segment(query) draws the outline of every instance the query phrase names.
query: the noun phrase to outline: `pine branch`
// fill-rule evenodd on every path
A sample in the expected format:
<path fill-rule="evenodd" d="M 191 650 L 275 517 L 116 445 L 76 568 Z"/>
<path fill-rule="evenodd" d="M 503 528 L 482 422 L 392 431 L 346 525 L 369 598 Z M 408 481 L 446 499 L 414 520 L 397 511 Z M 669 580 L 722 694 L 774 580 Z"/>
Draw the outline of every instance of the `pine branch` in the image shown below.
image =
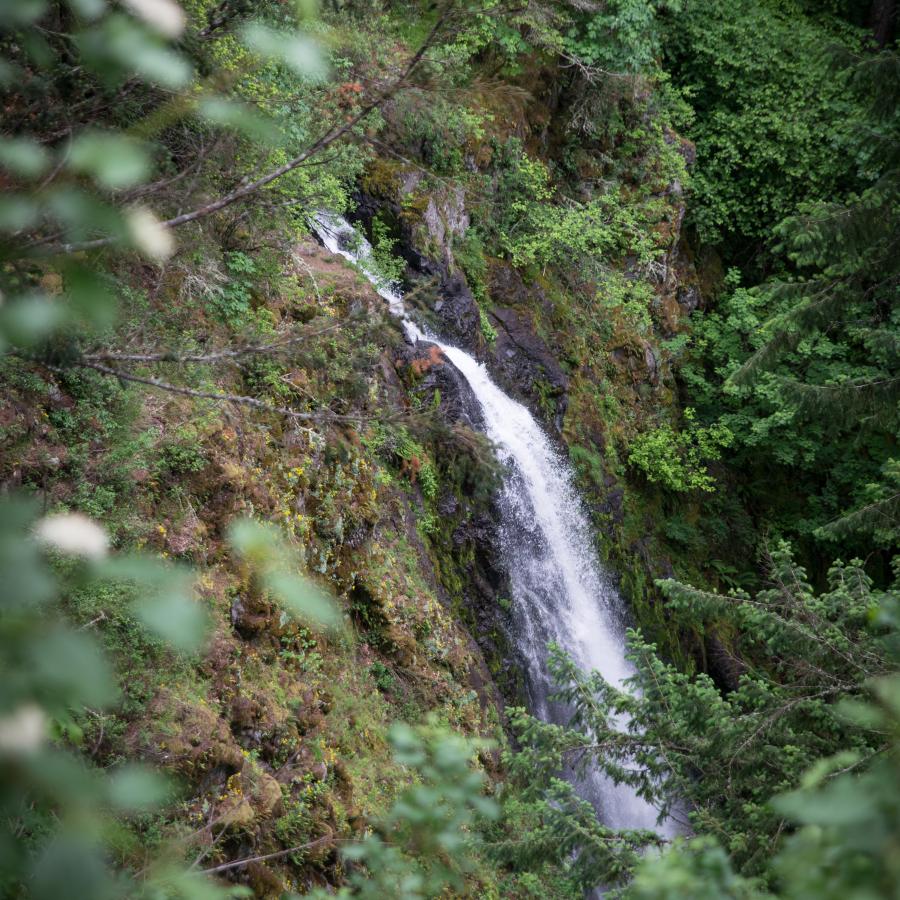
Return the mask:
<path fill-rule="evenodd" d="M 882 427 L 897 418 L 897 404 L 900 399 L 900 374 L 892 377 L 868 379 L 855 379 L 840 383 L 827 385 L 813 385 L 786 378 L 779 379 L 783 394 L 787 400 L 797 405 L 798 414 L 806 418 L 827 417 L 832 424 L 838 427 L 853 427 L 868 421 Z"/>
<path fill-rule="evenodd" d="M 876 530 L 885 529 L 890 531 L 900 529 L 900 491 L 893 495 L 866 505 L 835 519 L 816 530 L 816 535 L 838 539 L 854 534 L 870 534 Z"/>

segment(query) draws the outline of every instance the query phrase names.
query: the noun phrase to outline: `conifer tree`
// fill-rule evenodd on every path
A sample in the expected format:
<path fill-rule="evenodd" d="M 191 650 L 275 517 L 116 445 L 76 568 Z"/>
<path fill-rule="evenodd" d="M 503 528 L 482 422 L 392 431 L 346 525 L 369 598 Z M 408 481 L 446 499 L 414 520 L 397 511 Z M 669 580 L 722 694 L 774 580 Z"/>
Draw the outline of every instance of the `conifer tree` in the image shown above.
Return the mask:
<path fill-rule="evenodd" d="M 900 397 L 900 183 L 900 55 L 895 51 L 886 51 L 865 58 L 835 57 L 836 75 L 844 79 L 849 89 L 866 99 L 870 118 L 860 130 L 859 164 L 868 176 L 868 184 L 860 193 L 828 203 L 807 203 L 777 227 L 778 247 L 794 264 L 794 275 L 765 285 L 773 306 L 785 310 L 766 325 L 767 341 L 729 378 L 733 385 L 749 384 L 774 367 L 779 358 L 816 334 L 839 334 L 860 349 L 864 359 L 854 372 L 832 373 L 828 381 L 780 377 L 781 395 L 807 419 L 826 420 L 841 428 L 875 428 L 896 438 Z M 872 488 L 873 499 L 819 530 L 821 536 L 838 536 L 854 531 L 886 530 L 895 534 L 900 494 L 893 483 L 893 461 L 885 467 L 885 482 Z"/>

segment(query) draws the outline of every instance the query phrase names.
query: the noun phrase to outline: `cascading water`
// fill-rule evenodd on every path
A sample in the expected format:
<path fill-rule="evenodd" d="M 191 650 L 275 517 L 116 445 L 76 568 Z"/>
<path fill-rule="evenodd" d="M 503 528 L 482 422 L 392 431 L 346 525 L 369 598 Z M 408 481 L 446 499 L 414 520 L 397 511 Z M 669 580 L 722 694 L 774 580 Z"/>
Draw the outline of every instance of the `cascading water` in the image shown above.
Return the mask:
<path fill-rule="evenodd" d="M 371 247 L 343 218 L 321 213 L 313 225 L 327 249 L 357 264 L 400 319 L 409 340 L 435 343 L 468 383 L 481 408 L 486 436 L 493 442 L 506 472 L 499 502 L 501 514 L 501 545 L 512 588 L 514 639 L 525 666 L 532 712 L 542 720 L 564 724 L 569 714 L 565 708 L 550 701 L 554 686 L 547 670 L 547 644 L 552 641 L 565 650 L 584 671 L 596 670 L 618 687 L 634 672 L 626 658 L 621 600 L 609 576 L 600 565 L 592 543 L 588 522 L 573 484 L 571 469 L 524 406 L 509 397 L 492 381 L 485 367 L 469 354 L 420 329 L 407 315 L 399 292 L 377 276 L 371 261 Z M 671 825 L 656 826 L 657 811 L 625 785 L 617 785 L 596 770 L 575 784 L 580 794 L 594 805 L 604 823 L 616 829 L 647 828 L 669 833 Z"/>

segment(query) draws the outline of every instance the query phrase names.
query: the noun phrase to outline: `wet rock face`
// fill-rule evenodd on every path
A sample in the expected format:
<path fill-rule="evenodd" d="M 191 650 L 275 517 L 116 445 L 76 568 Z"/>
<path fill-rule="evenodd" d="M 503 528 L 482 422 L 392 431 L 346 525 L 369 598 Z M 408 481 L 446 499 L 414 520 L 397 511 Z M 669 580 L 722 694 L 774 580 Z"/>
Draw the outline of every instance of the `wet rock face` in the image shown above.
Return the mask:
<path fill-rule="evenodd" d="M 531 320 L 528 316 L 508 307 L 496 307 L 492 314 L 492 319 L 497 335 L 493 354 L 497 367 L 505 378 L 513 382 L 518 390 L 528 395 L 533 393 L 538 382 L 542 382 L 550 387 L 554 396 L 562 396 L 567 389 L 568 380 L 555 357 L 545 343 L 535 334 Z"/>
<path fill-rule="evenodd" d="M 568 387 L 568 379 L 554 354 L 547 345 L 536 333 L 531 318 L 523 309 L 542 305 L 546 301 L 539 286 L 526 286 L 518 272 L 508 265 L 495 265 L 491 279 L 491 295 L 498 304 L 493 309 L 490 318 L 497 334 L 491 353 L 492 370 L 507 390 L 526 401 L 531 408 L 546 416 L 548 411 L 545 407 L 548 400 L 555 404 L 555 424 L 558 431 L 567 406 L 566 392 Z"/>
<path fill-rule="evenodd" d="M 433 307 L 437 317 L 442 336 L 447 338 L 451 342 L 470 348 L 478 344 L 480 326 L 479 319 L 479 308 L 463 276 L 457 272 L 444 276 L 440 281 L 439 296 Z"/>
<path fill-rule="evenodd" d="M 362 193 L 356 196 L 356 213 L 352 218 L 365 228 L 378 215 L 395 224 L 396 250 L 408 264 L 413 288 L 424 306 L 433 313 L 435 327 L 447 341 L 469 348 L 476 346 L 479 340 L 480 322 L 478 305 L 464 277 L 457 268 L 453 256 L 453 243 L 464 236 L 469 224 L 469 218 L 465 210 L 463 190 L 458 187 L 428 197 L 426 206 L 415 224 L 404 210 L 401 200 L 415 191 L 422 177 L 419 172 L 411 172 L 399 180 L 397 197 L 375 197 Z"/>
<path fill-rule="evenodd" d="M 430 402 L 439 397 L 438 410 L 443 421 L 450 425 L 461 424 L 475 431 L 481 430 L 483 423 L 479 405 L 467 382 L 455 367 L 451 365 L 437 345 L 421 341 L 414 345 L 403 347 L 394 364 L 415 393 Z"/>
<path fill-rule="evenodd" d="M 446 601 L 458 604 L 471 635 L 490 665 L 486 668 L 470 670 L 469 676 L 480 696 L 489 694 L 488 689 L 494 682 L 508 700 L 522 703 L 521 685 L 516 681 L 519 664 L 504 628 L 504 611 L 497 601 L 497 597 L 509 597 L 511 592 L 508 573 L 502 561 L 499 519 L 499 510 L 494 502 L 473 495 L 465 485 L 445 488 L 437 502 L 438 513 L 448 526 L 441 540 L 446 541 L 442 551 L 460 576 Z M 398 374 L 409 390 L 429 406 L 437 402 L 437 409 L 443 421 L 450 426 L 461 424 L 475 431 L 483 431 L 483 421 L 479 405 L 467 382 L 446 358 L 438 346 L 425 342 L 403 348 L 396 354 L 394 362 Z"/>

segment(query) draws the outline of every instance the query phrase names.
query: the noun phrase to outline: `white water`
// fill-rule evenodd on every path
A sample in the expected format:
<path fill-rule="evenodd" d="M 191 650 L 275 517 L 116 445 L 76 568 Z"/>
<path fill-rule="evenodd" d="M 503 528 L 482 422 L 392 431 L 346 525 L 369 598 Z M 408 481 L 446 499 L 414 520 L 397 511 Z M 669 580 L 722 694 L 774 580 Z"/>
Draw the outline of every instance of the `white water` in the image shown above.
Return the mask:
<path fill-rule="evenodd" d="M 502 551 L 512 587 L 514 639 L 525 665 L 532 712 L 542 720 L 565 724 L 570 712 L 548 698 L 555 689 L 546 667 L 548 642 L 554 641 L 585 671 L 596 670 L 618 687 L 635 671 L 626 659 L 621 600 L 611 580 L 599 562 L 593 546 L 589 524 L 573 485 L 571 469 L 525 407 L 505 394 L 491 379 L 484 365 L 464 351 L 420 330 L 408 317 L 399 292 L 378 279 L 371 264 L 371 247 L 341 218 L 320 213 L 314 227 L 327 248 L 356 263 L 401 320 L 410 342 L 425 341 L 436 344 L 469 384 L 480 405 L 486 433 L 507 469 L 500 498 Z M 615 784 L 596 770 L 575 784 L 580 794 L 594 804 L 603 823 L 614 828 L 648 828 L 670 834 L 671 824 L 656 827 L 657 810 L 636 795 L 629 786 Z"/>

